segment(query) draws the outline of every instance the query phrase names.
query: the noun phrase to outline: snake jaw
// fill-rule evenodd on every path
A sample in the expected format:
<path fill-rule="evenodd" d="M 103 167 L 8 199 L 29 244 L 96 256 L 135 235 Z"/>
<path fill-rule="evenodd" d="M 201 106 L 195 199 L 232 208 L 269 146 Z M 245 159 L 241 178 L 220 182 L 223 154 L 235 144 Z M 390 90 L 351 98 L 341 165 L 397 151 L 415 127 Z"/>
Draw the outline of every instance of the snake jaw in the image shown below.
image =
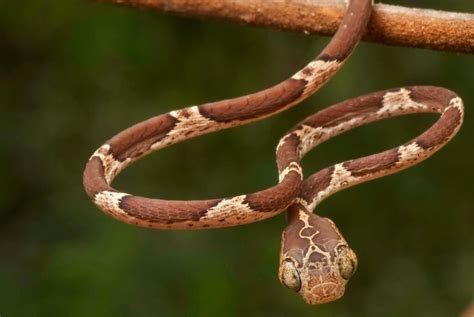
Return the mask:
<path fill-rule="evenodd" d="M 294 259 L 286 258 L 280 262 L 279 278 L 283 285 L 292 290 L 300 294 L 307 303 L 313 305 L 327 303 L 338 299 L 344 295 L 345 290 L 348 280 L 347 276 L 344 277 L 340 268 L 340 261 L 335 262 L 328 265 L 316 265 L 313 263 L 304 265 L 297 268 L 297 263 L 294 262 Z M 351 249 L 352 254 L 354 254 Z"/>
<path fill-rule="evenodd" d="M 299 293 L 308 304 L 321 304 L 333 301 L 339 299 L 344 295 L 347 283 L 350 278 L 355 271 L 357 261 L 355 252 L 345 244 L 340 254 L 334 254 L 334 260 L 328 262 L 324 261 L 317 263 L 306 263 L 301 270 L 300 274 L 302 282 L 302 286 Z M 336 248 L 333 253 L 338 253 Z"/>
<path fill-rule="evenodd" d="M 337 274 L 326 274 L 323 276 L 315 276 L 315 275 L 308 277 L 305 287 L 300 291 L 300 294 L 307 303 L 313 305 L 322 304 L 330 302 L 341 298 L 344 294 L 347 281 L 341 281 Z"/>

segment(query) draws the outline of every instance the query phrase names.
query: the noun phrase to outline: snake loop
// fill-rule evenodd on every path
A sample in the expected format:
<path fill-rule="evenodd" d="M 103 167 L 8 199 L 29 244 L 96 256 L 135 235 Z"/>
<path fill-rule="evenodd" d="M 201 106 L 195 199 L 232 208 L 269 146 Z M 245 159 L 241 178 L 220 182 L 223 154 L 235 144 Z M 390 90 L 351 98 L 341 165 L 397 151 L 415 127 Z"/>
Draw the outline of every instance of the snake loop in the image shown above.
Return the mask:
<path fill-rule="evenodd" d="M 454 93 L 441 87 L 417 86 L 379 92 L 348 100 L 323 110 L 301 122 L 280 140 L 276 152 L 279 181 L 275 186 L 255 193 L 217 199 L 187 201 L 154 199 L 132 195 L 113 188 L 111 184 L 116 175 L 133 162 L 154 151 L 200 135 L 257 121 L 285 110 L 299 103 L 314 93 L 337 72 L 360 40 L 371 14 L 372 0 L 352 0 L 335 36 L 317 57 L 290 78 L 270 88 L 241 97 L 175 110 L 149 119 L 120 132 L 95 151 L 85 166 L 83 178 L 85 191 L 97 206 L 112 217 L 129 224 L 160 229 L 196 229 L 226 227 L 249 223 L 272 217 L 288 209 L 288 224 L 283 233 L 280 260 L 279 278 L 284 285 L 300 294 L 310 304 L 322 303 L 339 298 L 344 292 L 347 281 L 357 268 L 357 258 L 333 222 L 310 212 L 324 199 L 347 187 L 396 172 L 413 165 L 428 157 L 449 141 L 459 129 L 463 116 L 462 100 Z M 343 132 L 377 120 L 420 112 L 441 113 L 440 118 L 430 129 L 411 141 L 391 150 L 337 164 L 315 173 L 304 181 L 300 161 L 309 150 Z"/>
<path fill-rule="evenodd" d="M 151 152 L 193 137 L 241 125 L 265 118 L 296 105 L 312 94 L 331 78 L 342 65 L 359 41 L 369 20 L 372 4 L 372 0 L 355 0 L 350 3 L 339 29 L 333 38 L 317 57 L 290 78 L 272 87 L 250 95 L 181 109 L 157 116 L 137 124 L 121 132 L 109 140 L 94 153 L 87 164 L 84 173 L 84 186 L 87 193 L 96 205 L 110 215 L 129 224 L 162 229 L 189 229 L 233 226 L 253 222 L 271 217 L 284 211 L 294 200 L 299 193 L 302 182 L 302 173 L 296 158 L 279 154 L 277 163 L 280 180 L 279 184 L 256 193 L 226 198 L 194 201 L 182 201 L 145 198 L 122 192 L 111 187 L 111 183 L 116 175 L 131 163 Z M 286 145 L 280 147 L 282 154 L 288 150 Z"/>
<path fill-rule="evenodd" d="M 301 191 L 294 204 L 288 208 L 288 224 L 282 235 L 279 276 L 282 283 L 289 288 L 295 290 L 310 304 L 323 303 L 337 299 L 343 295 L 348 280 L 357 267 L 357 257 L 332 221 L 312 213 L 313 209 L 323 200 L 336 192 L 357 184 L 395 173 L 414 165 L 427 158 L 442 147 L 458 132 L 463 120 L 464 109 L 461 99 L 453 92 L 444 88 L 429 86 L 413 86 L 373 93 L 342 102 L 327 108 L 305 119 L 280 140 L 279 146 L 290 143 L 295 155 L 300 159 L 311 149 L 335 136 L 354 128 L 376 121 L 397 116 L 420 113 L 436 113 L 441 115 L 437 122 L 418 137 L 398 147 L 375 154 L 339 163 L 319 171 L 307 178 L 303 183 Z"/>

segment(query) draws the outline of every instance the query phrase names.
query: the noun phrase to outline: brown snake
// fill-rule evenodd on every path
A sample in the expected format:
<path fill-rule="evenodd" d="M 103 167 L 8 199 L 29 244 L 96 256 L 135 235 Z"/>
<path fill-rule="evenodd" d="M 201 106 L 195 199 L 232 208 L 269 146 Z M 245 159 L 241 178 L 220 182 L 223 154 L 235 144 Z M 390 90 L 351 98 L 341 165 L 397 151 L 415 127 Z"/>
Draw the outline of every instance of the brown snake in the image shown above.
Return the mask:
<path fill-rule="evenodd" d="M 309 304 L 324 303 L 343 296 L 347 281 L 356 269 L 357 259 L 333 222 L 310 212 L 317 204 L 330 195 L 347 187 L 399 171 L 427 158 L 450 140 L 459 129 L 463 116 L 462 100 L 454 93 L 444 88 L 425 86 L 409 87 L 379 92 L 349 100 L 327 108 L 304 120 L 280 140 L 276 153 L 280 181 L 277 185 L 255 193 L 219 199 L 184 201 L 153 199 L 131 195 L 112 188 L 111 183 L 116 175 L 131 163 L 156 150 L 200 135 L 245 124 L 271 116 L 301 102 L 322 86 L 342 65 L 360 40 L 371 14 L 372 0 L 352 0 L 337 32 L 321 54 L 290 78 L 268 89 L 245 96 L 181 109 L 157 116 L 137 124 L 112 137 L 93 154 L 86 165 L 83 178 L 85 190 L 94 203 L 106 213 L 128 224 L 161 229 L 193 229 L 226 227 L 250 223 L 271 217 L 288 209 L 288 225 L 283 233 L 279 277 L 284 285 L 300 293 Z M 391 150 L 337 164 L 315 173 L 304 181 L 300 160 L 309 150 L 332 137 L 350 129 L 384 118 L 420 112 L 440 113 L 440 118 L 430 129 L 411 141 Z"/>

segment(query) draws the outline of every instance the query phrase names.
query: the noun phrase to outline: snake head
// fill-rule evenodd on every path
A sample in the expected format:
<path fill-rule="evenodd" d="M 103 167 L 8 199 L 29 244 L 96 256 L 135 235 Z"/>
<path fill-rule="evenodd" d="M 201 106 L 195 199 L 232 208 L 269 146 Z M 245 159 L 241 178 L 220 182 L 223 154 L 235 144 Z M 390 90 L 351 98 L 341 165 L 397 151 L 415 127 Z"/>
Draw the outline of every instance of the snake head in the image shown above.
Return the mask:
<path fill-rule="evenodd" d="M 308 212 L 304 208 L 297 211 L 297 219 L 291 219 L 282 236 L 282 247 L 280 257 L 279 278 L 282 284 L 298 293 L 310 304 L 320 304 L 339 299 L 344 293 L 347 282 L 354 273 L 357 267 L 357 258 L 355 253 L 346 242 L 335 225 L 330 219 L 317 216 Z"/>

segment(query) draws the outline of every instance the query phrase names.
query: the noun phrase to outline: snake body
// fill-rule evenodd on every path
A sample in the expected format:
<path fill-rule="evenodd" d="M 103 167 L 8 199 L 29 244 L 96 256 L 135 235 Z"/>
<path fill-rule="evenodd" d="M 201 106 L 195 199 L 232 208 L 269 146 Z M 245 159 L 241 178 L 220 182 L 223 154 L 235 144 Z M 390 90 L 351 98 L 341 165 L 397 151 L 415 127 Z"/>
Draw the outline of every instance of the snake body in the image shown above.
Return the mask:
<path fill-rule="evenodd" d="M 425 159 L 445 144 L 459 129 L 463 116 L 462 101 L 456 94 L 443 88 L 427 86 L 416 86 L 374 93 L 346 101 L 323 110 L 301 122 L 280 140 L 276 152 L 279 183 L 273 187 L 254 193 L 218 199 L 187 201 L 152 199 L 122 192 L 111 187 L 114 177 L 131 163 L 154 151 L 200 135 L 253 122 L 286 110 L 310 96 L 334 75 L 351 53 L 361 38 L 371 14 L 372 0 L 352 0 L 349 5 L 338 31 L 323 51 L 312 61 L 290 78 L 268 89 L 246 96 L 175 110 L 152 118 L 137 124 L 112 137 L 93 154 L 86 165 L 83 180 L 85 191 L 97 206 L 112 217 L 129 224 L 160 229 L 193 229 L 227 227 L 259 221 L 288 210 L 288 225 L 283 233 L 279 277 L 284 285 L 299 292 L 308 303 L 322 303 L 341 297 L 348 279 L 355 272 L 357 258 L 331 220 L 310 213 L 317 204 L 335 192 L 356 184 L 399 171 Z M 350 129 L 384 118 L 419 112 L 441 113 L 440 119 L 427 131 L 412 141 L 391 150 L 338 164 L 315 173 L 304 181 L 300 160 L 309 150 L 332 137 Z"/>
<path fill-rule="evenodd" d="M 331 220 L 312 213 L 313 209 L 325 198 L 345 188 L 400 171 L 414 165 L 427 158 L 447 143 L 458 131 L 462 123 L 464 111 L 462 100 L 453 92 L 444 88 L 429 86 L 414 86 L 378 92 L 345 101 L 327 108 L 305 119 L 281 139 L 279 147 L 291 142 L 294 153 L 300 158 L 314 147 L 339 134 L 374 121 L 397 116 L 419 113 L 436 113 L 441 115 L 436 123 L 416 138 L 400 146 L 372 155 L 343 162 L 321 170 L 307 178 L 303 183 L 301 191 L 294 204 L 288 208 L 288 224 L 283 233 L 280 260 L 279 278 L 284 285 L 300 293 L 307 302 L 312 304 L 323 303 L 339 298 L 344 294 L 346 283 L 357 267 L 357 258 L 335 225 Z"/>

